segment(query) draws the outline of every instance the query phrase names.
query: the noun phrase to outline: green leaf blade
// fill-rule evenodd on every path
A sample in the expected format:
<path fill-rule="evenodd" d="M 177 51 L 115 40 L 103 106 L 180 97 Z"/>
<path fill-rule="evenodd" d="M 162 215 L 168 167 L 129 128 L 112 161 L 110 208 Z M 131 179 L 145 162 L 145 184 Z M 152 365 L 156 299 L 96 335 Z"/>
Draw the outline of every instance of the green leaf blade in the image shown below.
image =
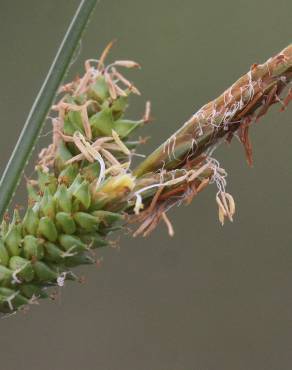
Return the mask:
<path fill-rule="evenodd" d="M 2 218 L 14 194 L 23 173 L 25 167 L 31 155 L 34 146 L 38 138 L 56 94 L 59 87 L 66 73 L 76 49 L 96 4 L 98 0 L 82 0 L 70 24 L 51 66 L 44 82 L 38 94 L 30 111 L 21 133 L 14 150 L 1 177 L 0 184 L 0 217 Z"/>

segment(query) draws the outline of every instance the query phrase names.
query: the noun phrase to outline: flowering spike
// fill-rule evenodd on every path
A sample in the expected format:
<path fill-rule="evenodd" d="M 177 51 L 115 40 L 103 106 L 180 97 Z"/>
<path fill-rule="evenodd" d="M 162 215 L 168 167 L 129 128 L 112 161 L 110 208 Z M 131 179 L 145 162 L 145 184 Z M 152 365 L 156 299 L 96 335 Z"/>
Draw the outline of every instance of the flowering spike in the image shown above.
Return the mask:
<path fill-rule="evenodd" d="M 228 136 L 229 140 L 237 133 L 245 147 L 247 158 L 251 162 L 251 147 L 248 135 L 248 127 L 255 118 L 264 115 L 271 104 L 281 103 L 280 94 L 291 81 L 292 57 L 292 47 L 290 46 L 263 65 L 253 65 L 249 72 L 218 98 L 203 107 L 177 132 L 173 135 L 135 170 L 131 171 L 131 162 L 137 145 L 143 143 L 142 139 L 130 139 L 136 130 L 151 120 L 150 103 L 146 103 L 143 119 L 137 121 L 126 118 L 126 111 L 131 93 L 139 94 L 138 89 L 118 71 L 118 67 L 134 68 L 140 66 L 133 61 L 121 60 L 105 66 L 104 61 L 113 43 L 107 46 L 99 61 L 89 59 L 85 64 L 85 75 L 63 86 L 61 99 L 54 105 L 53 136 L 51 145 L 40 153 L 36 170 L 37 178 L 27 180 L 28 196 L 28 207 L 22 220 L 17 209 L 10 223 L 8 214 L 1 224 L 0 241 L 0 312 L 15 312 L 25 305 L 36 303 L 38 298 L 49 297 L 48 291 L 51 286 L 64 287 L 65 281 L 77 279 L 70 269 L 83 264 L 91 264 L 95 262 L 92 249 L 104 247 L 115 244 L 107 238 L 114 231 L 126 228 L 128 223 L 139 222 L 140 226 L 134 235 L 146 236 L 153 231 L 161 220 L 166 224 L 169 234 L 173 236 L 174 230 L 166 212 L 175 205 L 183 203 L 187 204 L 209 184 L 214 183 L 218 189 L 216 200 L 219 208 L 219 220 L 223 224 L 226 216 L 232 222 L 235 211 L 235 203 L 232 196 L 226 192 L 226 173 L 212 154 L 221 138 Z M 286 107 L 291 99 L 291 90 L 281 104 Z"/>

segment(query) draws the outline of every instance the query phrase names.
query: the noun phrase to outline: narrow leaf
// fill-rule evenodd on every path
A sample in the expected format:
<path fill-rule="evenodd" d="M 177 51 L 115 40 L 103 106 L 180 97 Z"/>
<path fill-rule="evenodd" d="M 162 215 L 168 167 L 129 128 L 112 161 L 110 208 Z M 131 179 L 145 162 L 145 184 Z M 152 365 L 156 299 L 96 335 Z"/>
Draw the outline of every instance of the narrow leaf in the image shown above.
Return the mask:
<path fill-rule="evenodd" d="M 81 38 L 90 16 L 98 0 L 82 0 L 70 24 L 51 66 L 44 82 L 40 90 L 30 111 L 17 143 L 3 174 L 0 183 L 0 217 L 2 218 L 13 196 L 17 186 L 23 173 L 24 168 L 28 161 L 45 121 L 47 115 L 59 87 L 65 75 L 75 51 Z"/>

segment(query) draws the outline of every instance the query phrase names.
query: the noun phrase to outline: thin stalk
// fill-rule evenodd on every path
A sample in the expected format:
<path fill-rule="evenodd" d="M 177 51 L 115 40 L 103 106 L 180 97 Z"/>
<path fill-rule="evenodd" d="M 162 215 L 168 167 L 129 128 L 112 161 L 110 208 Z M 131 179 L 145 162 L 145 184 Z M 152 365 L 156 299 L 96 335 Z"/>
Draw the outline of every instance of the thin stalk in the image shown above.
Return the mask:
<path fill-rule="evenodd" d="M 72 20 L 54 59 L 47 75 L 30 111 L 21 133 L 14 150 L 4 171 L 0 183 L 0 217 L 2 218 L 15 192 L 17 186 L 23 173 L 24 168 L 28 161 L 32 152 L 34 146 L 37 140 L 58 89 L 64 77 L 90 17 L 98 0 L 82 0 Z"/>
<path fill-rule="evenodd" d="M 258 119 L 266 113 L 270 105 L 278 102 L 282 104 L 284 109 L 291 98 L 292 93 L 291 88 L 287 97 L 283 102 L 280 98 L 281 93 L 288 85 L 292 78 L 292 45 L 290 45 L 262 65 L 252 65 L 248 73 L 243 76 L 221 95 L 216 99 L 210 102 L 204 106 L 196 113 L 176 132 L 141 163 L 134 171 L 135 176 L 140 177 L 147 173 L 154 172 L 161 168 L 168 169 L 180 168 L 190 161 L 213 148 L 222 137 L 227 137 L 231 140 L 233 133 L 241 127 L 244 126 L 241 138 L 246 150 L 248 160 L 251 164 L 251 150 L 249 141 L 247 136 L 249 124 L 253 121 Z M 258 111 L 257 115 L 254 114 Z"/>

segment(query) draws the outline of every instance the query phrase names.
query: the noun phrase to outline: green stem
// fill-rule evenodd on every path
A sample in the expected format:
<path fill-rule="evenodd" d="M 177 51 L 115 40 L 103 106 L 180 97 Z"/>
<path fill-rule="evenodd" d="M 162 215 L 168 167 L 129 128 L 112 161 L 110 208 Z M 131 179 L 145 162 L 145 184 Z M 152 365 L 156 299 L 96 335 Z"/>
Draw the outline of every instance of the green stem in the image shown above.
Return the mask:
<path fill-rule="evenodd" d="M 90 16 L 98 0 L 82 0 L 70 24 L 44 82 L 38 94 L 30 111 L 21 133 L 14 150 L 5 169 L 0 182 L 0 217 L 2 218 L 13 196 L 17 186 L 23 173 L 24 168 L 28 161 L 32 152 L 34 146 L 37 140 L 58 89 L 64 77 L 87 24 Z"/>

